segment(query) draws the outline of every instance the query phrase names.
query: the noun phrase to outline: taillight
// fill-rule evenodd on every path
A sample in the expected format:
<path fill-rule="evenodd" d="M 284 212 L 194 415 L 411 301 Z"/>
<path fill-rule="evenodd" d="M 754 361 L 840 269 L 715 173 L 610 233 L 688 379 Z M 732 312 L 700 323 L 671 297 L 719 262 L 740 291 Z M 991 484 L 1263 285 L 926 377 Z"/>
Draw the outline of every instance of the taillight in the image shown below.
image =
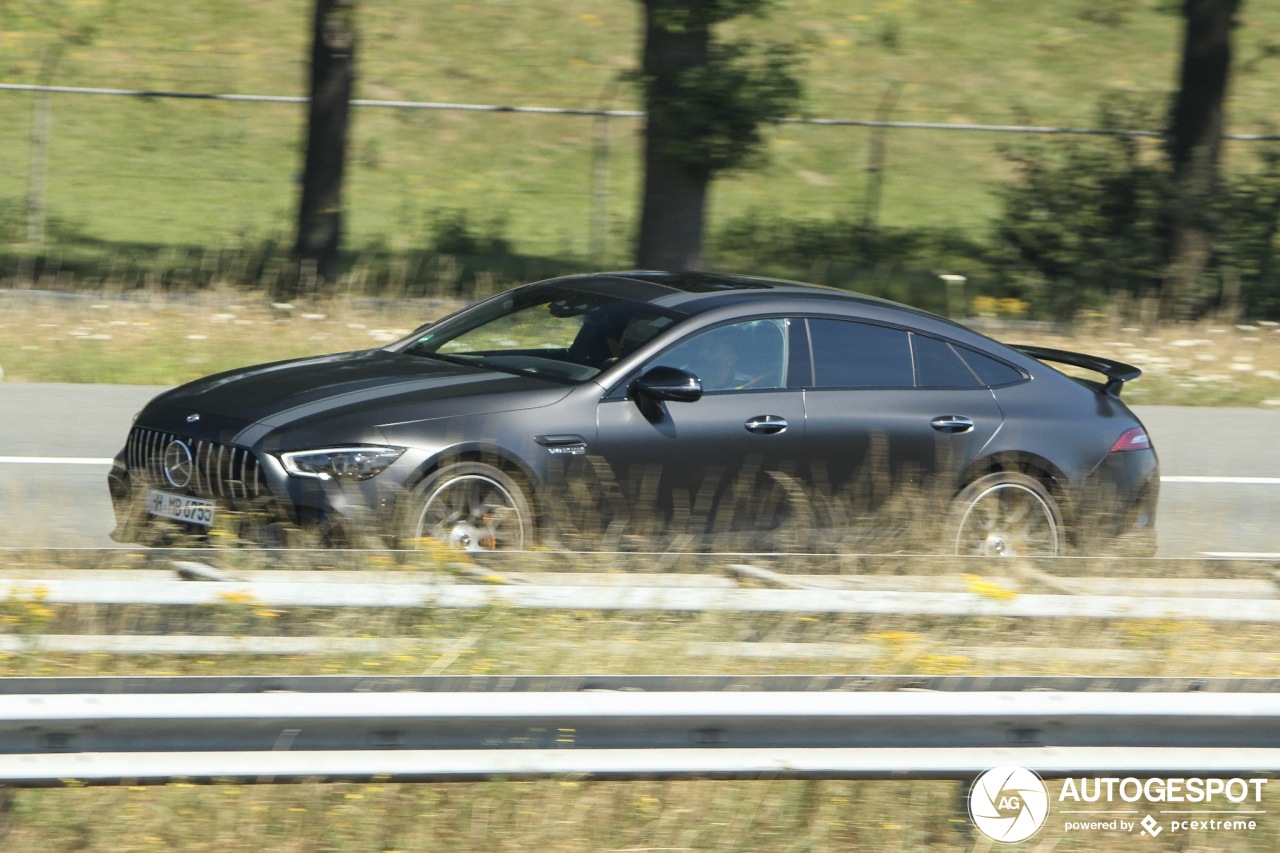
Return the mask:
<path fill-rule="evenodd" d="M 1149 437 L 1143 427 L 1135 427 L 1125 431 L 1116 441 L 1111 448 L 1110 452 L 1123 452 L 1150 449 L 1151 445 Z"/>

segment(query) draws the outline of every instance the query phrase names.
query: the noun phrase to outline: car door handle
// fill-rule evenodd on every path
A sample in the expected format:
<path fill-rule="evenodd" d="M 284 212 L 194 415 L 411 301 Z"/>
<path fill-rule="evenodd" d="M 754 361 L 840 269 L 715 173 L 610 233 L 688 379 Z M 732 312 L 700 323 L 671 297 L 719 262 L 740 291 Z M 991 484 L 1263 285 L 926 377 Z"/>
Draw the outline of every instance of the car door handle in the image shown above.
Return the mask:
<path fill-rule="evenodd" d="M 752 418 L 745 422 L 745 427 L 748 431 L 759 434 L 778 434 L 784 432 L 789 425 L 787 419 L 774 415 L 763 415 Z"/>
<path fill-rule="evenodd" d="M 968 432 L 974 428 L 974 421 L 967 417 L 956 415 L 937 416 L 931 420 L 931 425 L 934 429 L 944 433 L 955 434 Z"/>

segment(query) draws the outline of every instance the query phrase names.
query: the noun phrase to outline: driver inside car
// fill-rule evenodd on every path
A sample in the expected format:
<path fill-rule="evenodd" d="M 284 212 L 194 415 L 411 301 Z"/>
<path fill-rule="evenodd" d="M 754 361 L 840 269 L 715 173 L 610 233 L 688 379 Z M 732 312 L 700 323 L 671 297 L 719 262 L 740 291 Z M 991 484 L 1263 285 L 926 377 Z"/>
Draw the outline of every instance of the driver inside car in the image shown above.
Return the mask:
<path fill-rule="evenodd" d="M 703 333 L 684 343 L 678 345 L 659 358 L 655 364 L 676 367 L 687 371 L 699 377 L 704 392 L 742 390 L 780 387 L 783 361 L 781 334 L 761 335 L 753 333 L 775 331 L 767 326 L 759 329 L 753 328 L 759 323 L 722 326 Z"/>

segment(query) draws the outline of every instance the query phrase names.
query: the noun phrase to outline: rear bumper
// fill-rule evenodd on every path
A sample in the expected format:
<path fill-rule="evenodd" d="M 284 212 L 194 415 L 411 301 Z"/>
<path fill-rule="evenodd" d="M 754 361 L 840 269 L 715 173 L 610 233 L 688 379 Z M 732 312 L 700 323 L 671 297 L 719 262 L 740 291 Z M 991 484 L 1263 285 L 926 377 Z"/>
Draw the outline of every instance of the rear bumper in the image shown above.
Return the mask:
<path fill-rule="evenodd" d="M 109 536 L 117 542 L 154 546 L 181 542 L 207 543 L 215 531 L 232 539 L 272 547 L 353 545 L 374 539 L 385 540 L 393 534 L 397 498 L 404 489 L 374 480 L 354 484 L 290 477 L 273 457 L 263 456 L 260 461 L 265 493 L 248 500 L 217 499 L 213 528 L 151 516 L 147 511 L 147 478 L 134 476 L 121 454 L 106 477 L 117 524 Z M 386 541 L 369 542 L 381 548 Z"/>
<path fill-rule="evenodd" d="M 1121 554 L 1135 556 L 1153 556 L 1157 548 L 1156 519 L 1160 486 L 1158 457 L 1153 449 L 1109 453 L 1087 478 L 1083 486 L 1074 526 L 1078 544 L 1085 553 Z"/>

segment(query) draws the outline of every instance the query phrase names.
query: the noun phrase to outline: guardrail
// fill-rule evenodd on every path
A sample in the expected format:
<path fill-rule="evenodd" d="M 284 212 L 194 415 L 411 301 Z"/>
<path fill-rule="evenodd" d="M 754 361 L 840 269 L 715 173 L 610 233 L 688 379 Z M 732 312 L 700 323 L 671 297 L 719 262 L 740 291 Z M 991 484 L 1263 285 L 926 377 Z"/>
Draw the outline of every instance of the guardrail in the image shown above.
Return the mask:
<path fill-rule="evenodd" d="M 199 606 L 250 602 L 268 607 L 471 608 L 505 607 L 566 610 L 879 614 L 958 617 L 995 616 L 1022 618 L 1159 619 L 1190 619 L 1214 622 L 1280 622 L 1280 599 L 1020 593 L 989 584 L 975 592 L 946 592 L 907 590 L 708 588 L 660 586 L 612 586 L 565 584 L 485 584 L 446 582 L 416 583 L 377 583 L 310 581 L 235 581 L 200 583 L 178 580 L 131 580 L 0 579 L 0 599 L 35 599 L 52 604 Z"/>
<path fill-rule="evenodd" d="M 1265 775 L 1280 766 L 1280 679 L 1140 679 L 900 677 L 491 677 L 22 678 L 0 681 L 0 785 L 150 784 L 172 780 L 256 782 L 365 780 L 426 781 L 563 775 L 618 779 L 682 777 L 749 778 L 970 778 L 993 765 L 1026 765 L 1049 777 L 1092 773 Z"/>

